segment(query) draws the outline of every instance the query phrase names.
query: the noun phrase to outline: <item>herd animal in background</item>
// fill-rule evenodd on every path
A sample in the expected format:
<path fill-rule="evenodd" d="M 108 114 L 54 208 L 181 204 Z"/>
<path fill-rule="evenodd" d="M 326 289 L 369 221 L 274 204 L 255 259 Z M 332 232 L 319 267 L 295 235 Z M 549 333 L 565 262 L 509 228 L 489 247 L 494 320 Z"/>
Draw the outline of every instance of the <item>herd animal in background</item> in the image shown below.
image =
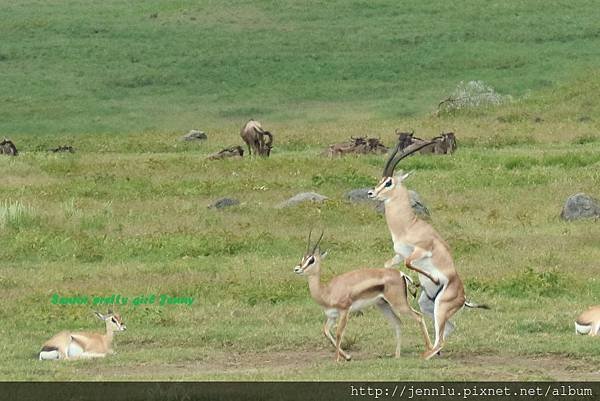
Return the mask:
<path fill-rule="evenodd" d="M 8 139 L 4 138 L 2 142 L 0 142 L 0 154 L 8 155 L 12 156 L 16 156 L 18 155 L 18 151 L 14 143 Z"/>
<path fill-rule="evenodd" d="M 423 144 L 427 145 L 419 149 L 420 154 L 440 154 L 442 155 L 454 153 L 457 147 L 457 142 L 455 134 L 452 132 L 442 134 L 427 141 L 417 137 L 414 137 L 414 131 L 410 132 L 402 132 L 396 129 L 396 134 L 398 137 L 398 141 L 401 151 L 412 145 L 418 146 Z"/>
<path fill-rule="evenodd" d="M 273 135 L 268 131 L 264 130 L 259 122 L 251 119 L 243 126 L 240 132 L 240 135 L 245 143 L 247 143 L 249 155 L 255 155 L 267 157 L 269 156 L 273 145 Z"/>
<path fill-rule="evenodd" d="M 109 310 L 106 316 L 96 311 L 95 313 L 98 318 L 105 322 L 106 330 L 105 334 L 90 332 L 79 332 L 63 331 L 55 335 L 43 344 L 42 348 L 39 354 L 39 360 L 74 359 L 104 357 L 110 354 L 115 354 L 112 346 L 114 333 L 125 331 L 127 327 L 123 323 L 120 315 Z"/>
<path fill-rule="evenodd" d="M 351 137 L 350 141 L 329 145 L 322 154 L 329 157 L 337 157 L 349 154 L 383 154 L 387 153 L 388 149 L 381 141 L 379 138 L 359 137 Z"/>

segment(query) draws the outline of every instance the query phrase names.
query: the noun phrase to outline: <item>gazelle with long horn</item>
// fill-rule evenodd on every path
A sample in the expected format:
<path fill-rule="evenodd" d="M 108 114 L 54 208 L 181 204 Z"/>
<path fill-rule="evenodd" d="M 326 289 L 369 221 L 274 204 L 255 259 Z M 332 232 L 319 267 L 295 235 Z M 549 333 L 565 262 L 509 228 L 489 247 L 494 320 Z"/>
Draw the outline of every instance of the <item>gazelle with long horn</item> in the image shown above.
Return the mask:
<path fill-rule="evenodd" d="M 106 316 L 96 311 L 95 313 L 97 317 L 105 322 L 106 330 L 106 334 L 95 333 L 91 332 L 77 332 L 63 331 L 55 335 L 43 344 L 42 348 L 39 354 L 39 360 L 71 359 L 84 358 L 104 357 L 108 354 L 114 354 L 112 346 L 114 332 L 126 331 L 126 327 L 123 323 L 120 315 L 109 310 Z"/>
<path fill-rule="evenodd" d="M 484 305 L 479 305 L 466 302 L 463 284 L 455 268 L 449 246 L 431 225 L 417 217 L 411 207 L 409 193 L 403 182 L 411 173 L 394 176 L 394 169 L 399 162 L 406 157 L 433 143 L 436 138 L 431 141 L 410 146 L 400 153 L 400 142 L 391 155 L 383 171 L 383 177 L 375 188 L 368 193 L 369 197 L 384 201 L 386 221 L 393 240 L 395 256 L 385 264 L 386 269 L 404 262 L 406 267 L 418 273 L 422 291 L 418 301 L 421 311 L 433 318 L 435 330 L 435 340 L 433 348 L 424 357 L 428 359 L 439 353 L 444 345 L 445 339 L 454 329 L 454 325 L 449 319 L 464 306 L 488 308 Z"/>
<path fill-rule="evenodd" d="M 310 243 L 311 235 L 309 234 L 307 249 L 299 264 L 294 269 L 294 273 L 307 276 L 310 293 L 312 297 L 325 311 L 326 319 L 323 329 L 324 334 L 336 349 L 336 361 L 344 360 L 350 360 L 351 356 L 341 348 L 342 338 L 346 327 L 350 312 L 356 312 L 375 303 L 389 321 L 395 331 L 396 343 L 395 357 L 399 358 L 401 346 L 400 314 L 407 314 L 419 323 L 426 346 L 426 354 L 432 347 L 424 320 L 422 315 L 411 307 L 408 300 L 407 283 L 410 279 L 401 272 L 394 269 L 363 269 L 351 271 L 334 277 L 329 283 L 322 283 L 320 278 L 321 268 L 321 262 L 328 252 L 321 253 L 319 245 L 323 237 L 323 233 L 312 248 Z M 335 338 L 331 335 L 331 330 L 338 320 Z"/>

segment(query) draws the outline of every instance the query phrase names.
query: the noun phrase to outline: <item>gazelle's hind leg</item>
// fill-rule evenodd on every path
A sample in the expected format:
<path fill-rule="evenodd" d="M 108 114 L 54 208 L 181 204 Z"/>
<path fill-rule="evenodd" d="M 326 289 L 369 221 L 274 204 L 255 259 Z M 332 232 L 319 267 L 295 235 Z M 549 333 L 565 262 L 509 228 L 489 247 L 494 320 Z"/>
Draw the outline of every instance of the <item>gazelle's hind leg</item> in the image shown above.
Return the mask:
<path fill-rule="evenodd" d="M 401 347 L 401 322 L 400 320 L 392 308 L 386 300 L 381 300 L 377 305 L 380 310 L 388 320 L 395 332 L 396 344 L 395 355 L 396 359 L 400 357 Z"/>
<path fill-rule="evenodd" d="M 445 289 L 440 292 L 435 302 L 434 319 L 434 324 L 436 337 L 433 349 L 422 356 L 426 359 L 429 359 L 440 352 L 444 345 L 446 336 L 454 329 L 454 325 L 448 320 L 463 306 L 455 302 L 443 300 Z"/>
<path fill-rule="evenodd" d="M 326 337 L 331 343 L 335 348 L 336 346 L 336 342 L 334 338 L 331 333 L 331 330 L 334 325 L 336 321 L 336 319 L 331 317 L 327 317 L 327 319 L 324 325 L 323 330 L 324 333 Z M 347 360 L 351 360 L 351 356 L 340 348 L 343 357 Z"/>
<path fill-rule="evenodd" d="M 384 294 L 384 299 L 388 302 L 396 316 L 399 317 L 399 314 L 403 314 L 410 315 L 414 320 L 418 322 L 425 344 L 427 351 L 431 349 L 432 347 L 427 328 L 422 314 L 412 308 L 408 300 L 408 295 L 406 285 L 403 279 L 402 285 L 387 285 Z"/>

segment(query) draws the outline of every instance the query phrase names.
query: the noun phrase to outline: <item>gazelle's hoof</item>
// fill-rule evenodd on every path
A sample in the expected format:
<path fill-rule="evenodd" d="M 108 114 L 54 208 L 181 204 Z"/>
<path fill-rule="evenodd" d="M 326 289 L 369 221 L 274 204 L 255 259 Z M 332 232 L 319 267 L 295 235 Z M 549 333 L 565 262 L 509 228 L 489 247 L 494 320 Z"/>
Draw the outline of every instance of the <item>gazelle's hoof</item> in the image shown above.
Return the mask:
<path fill-rule="evenodd" d="M 440 351 L 439 349 L 431 349 L 433 350 L 429 350 L 423 353 L 421 356 L 424 360 L 428 360 L 437 355 L 441 352 Z"/>

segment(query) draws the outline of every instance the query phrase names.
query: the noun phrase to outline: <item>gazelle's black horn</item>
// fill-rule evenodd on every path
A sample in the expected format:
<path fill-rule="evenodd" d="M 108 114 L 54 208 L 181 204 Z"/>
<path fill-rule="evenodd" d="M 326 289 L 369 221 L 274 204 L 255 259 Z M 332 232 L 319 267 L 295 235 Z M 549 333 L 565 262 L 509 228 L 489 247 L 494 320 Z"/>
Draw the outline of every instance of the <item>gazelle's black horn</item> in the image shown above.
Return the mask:
<path fill-rule="evenodd" d="M 324 234 L 324 232 L 323 230 L 318 240 L 315 244 L 312 250 L 311 254 L 314 254 L 317 249 L 319 246 Z"/>
<path fill-rule="evenodd" d="M 383 177 L 389 177 L 393 171 L 389 171 L 390 169 L 391 164 L 394 158 L 399 151 L 401 145 L 399 141 L 398 142 L 395 148 L 392 152 L 386 163 L 386 164 L 383 170 Z"/>
<path fill-rule="evenodd" d="M 312 227 L 309 232 L 308 240 L 307 245 L 306 253 L 307 255 L 309 254 L 311 238 L 312 232 Z"/>
<path fill-rule="evenodd" d="M 419 145 L 414 148 L 404 152 L 392 162 L 389 163 L 389 166 L 385 166 L 388 168 L 387 175 L 383 175 L 389 177 L 391 177 L 392 176 L 396 166 L 401 160 L 426 147 L 434 143 L 436 141 L 432 140 Z M 410 146 L 407 148 L 406 149 L 410 149 Z"/>

